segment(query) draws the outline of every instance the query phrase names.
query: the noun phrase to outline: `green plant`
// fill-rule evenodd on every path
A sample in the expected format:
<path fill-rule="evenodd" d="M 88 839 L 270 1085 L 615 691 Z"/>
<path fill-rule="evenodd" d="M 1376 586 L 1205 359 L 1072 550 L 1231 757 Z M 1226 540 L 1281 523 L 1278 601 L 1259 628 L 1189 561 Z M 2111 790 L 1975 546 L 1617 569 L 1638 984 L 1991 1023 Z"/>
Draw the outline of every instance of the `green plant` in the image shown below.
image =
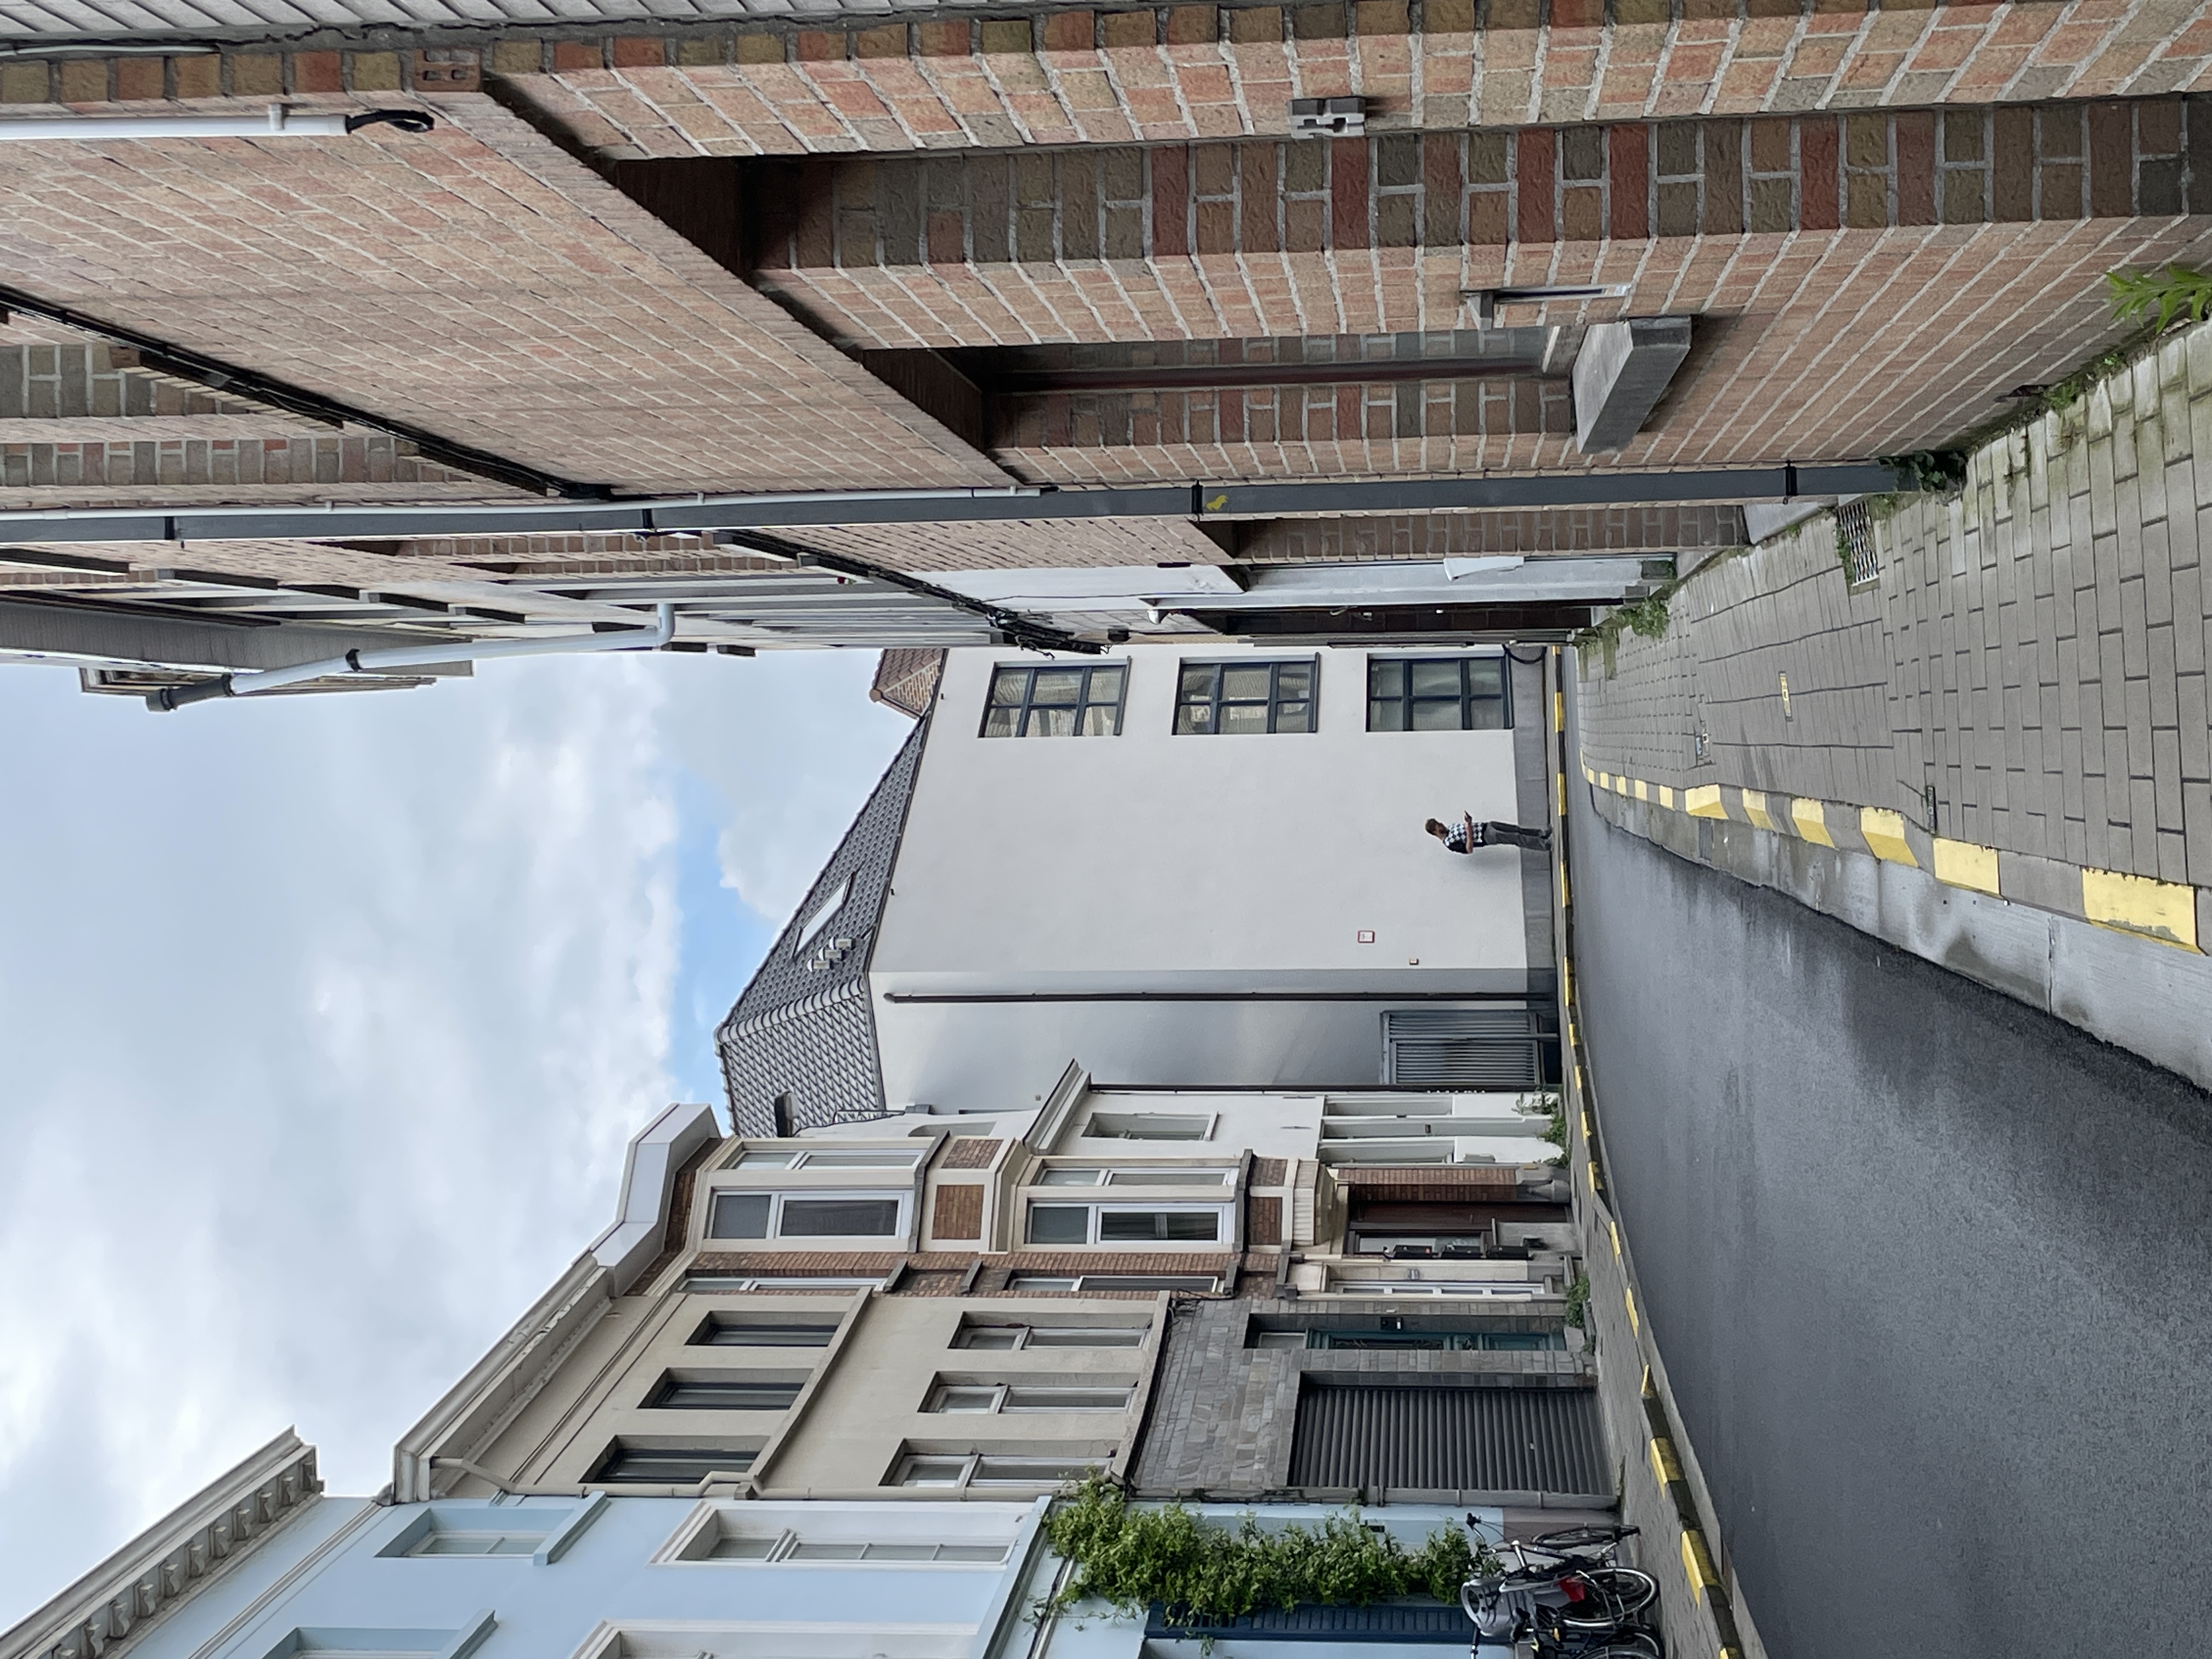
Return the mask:
<path fill-rule="evenodd" d="M 2212 313 L 2212 276 L 2185 267 L 2170 264 L 2157 270 L 2124 269 L 2110 271 L 2106 277 L 2115 320 L 2134 320 L 2154 310 L 2154 333 L 2162 333 L 2179 319 L 2202 323 Z"/>
<path fill-rule="evenodd" d="M 1413 1552 L 1363 1522 L 1353 1509 L 1316 1523 L 1265 1530 L 1249 1511 L 1235 1527 L 1218 1525 L 1177 1504 L 1133 1508 L 1121 1491 L 1095 1474 L 1066 1494 L 1043 1524 L 1048 1546 L 1077 1569 L 1067 1584 L 1031 1609 L 1039 1621 L 1094 1596 L 1127 1614 L 1159 1603 L 1171 1623 L 1185 1626 L 1220 1625 L 1262 1607 L 1288 1608 L 1304 1603 L 1364 1605 L 1389 1597 L 1423 1594 L 1449 1601 L 1476 1570 L 1492 1568 L 1493 1559 L 1461 1528 L 1443 1528 Z"/>
<path fill-rule="evenodd" d="M 1587 1273 L 1580 1273 L 1566 1290 L 1564 1319 L 1566 1324 L 1577 1328 L 1586 1328 L 1587 1313 L 1590 1286 Z"/>
<path fill-rule="evenodd" d="M 1915 490 L 1933 493 L 1947 493 L 1959 489 L 1967 476 L 1968 459 L 1966 453 L 1954 447 L 1876 457 L 1876 463 L 1910 480 L 1910 487 Z"/>
<path fill-rule="evenodd" d="M 1544 1091 L 1521 1097 L 1516 1103 L 1516 1110 L 1527 1115 L 1544 1115 L 1547 1125 L 1540 1133 L 1541 1139 L 1561 1150 L 1559 1155 L 1548 1161 L 1553 1168 L 1563 1168 L 1566 1163 L 1567 1125 L 1561 1097 L 1555 1091 Z"/>

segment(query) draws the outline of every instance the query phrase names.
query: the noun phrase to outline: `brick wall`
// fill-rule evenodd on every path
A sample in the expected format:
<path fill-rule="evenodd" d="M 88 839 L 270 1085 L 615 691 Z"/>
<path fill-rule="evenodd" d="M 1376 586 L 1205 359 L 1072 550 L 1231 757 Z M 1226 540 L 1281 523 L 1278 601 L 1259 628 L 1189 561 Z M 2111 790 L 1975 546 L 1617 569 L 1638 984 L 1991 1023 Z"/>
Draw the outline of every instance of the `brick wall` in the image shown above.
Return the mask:
<path fill-rule="evenodd" d="M 1745 539 L 1741 512 L 1734 507 L 1651 507 L 1549 512 L 1435 514 L 1382 517 L 1282 520 L 1238 526 L 1237 557 L 1248 562 L 1332 562 L 1642 550 L 1663 550 L 1741 544 Z"/>

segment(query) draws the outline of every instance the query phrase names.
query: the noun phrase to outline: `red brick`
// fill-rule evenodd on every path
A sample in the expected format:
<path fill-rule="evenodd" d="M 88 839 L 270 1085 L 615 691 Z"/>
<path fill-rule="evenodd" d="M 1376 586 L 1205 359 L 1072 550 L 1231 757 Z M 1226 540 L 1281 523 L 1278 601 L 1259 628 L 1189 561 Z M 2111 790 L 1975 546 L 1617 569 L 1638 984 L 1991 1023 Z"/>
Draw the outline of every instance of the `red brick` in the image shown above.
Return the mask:
<path fill-rule="evenodd" d="M 1212 43 L 1219 39 L 1218 9 L 1212 5 L 1177 5 L 1169 11 L 1165 39 L 1170 45 L 1191 45 Z"/>
<path fill-rule="evenodd" d="M 1839 131 L 1834 118 L 1808 117 L 1801 119 L 1799 136 L 1799 219 L 1801 228 L 1807 230 L 1833 230 L 1840 228 L 1839 175 Z"/>
<path fill-rule="evenodd" d="M 925 57 L 957 57 L 970 55 L 972 50 L 973 29 L 968 20 L 949 21 L 937 21 L 921 22 L 918 27 L 919 55 Z"/>
<path fill-rule="evenodd" d="M 1894 131 L 1897 215 L 1899 224 L 1921 225 L 1937 223 L 1934 180 L 1935 163 L 1935 130 L 1933 115 L 1926 112 L 1904 112 L 1896 115 Z"/>
<path fill-rule="evenodd" d="M 1616 239 L 1639 240 L 1649 234 L 1649 128 L 1638 124 L 1622 124 L 1607 129 L 1608 223 L 1609 234 Z"/>
<path fill-rule="evenodd" d="M 1051 12 L 1042 21 L 1042 49 L 1048 52 L 1087 52 L 1095 49 L 1097 40 L 1097 15 L 1088 10 L 1078 9 Z"/>
<path fill-rule="evenodd" d="M 171 59 L 173 84 L 176 97 L 182 99 L 213 98 L 222 95 L 220 57 L 211 55 Z M 65 63 L 64 69 L 65 76 L 68 66 Z"/>
<path fill-rule="evenodd" d="M 666 59 L 665 43 L 658 37 L 626 36 L 615 38 L 611 44 L 610 52 L 612 66 L 618 68 L 665 65 Z"/>
<path fill-rule="evenodd" d="M 1364 248 L 1370 245 L 1370 208 L 1372 155 L 1369 140 L 1339 139 L 1327 141 L 1329 150 L 1330 228 L 1332 246 L 1338 249 Z"/>
<path fill-rule="evenodd" d="M 1556 182 L 1556 137 L 1550 128 L 1522 129 L 1516 137 L 1514 186 L 1516 203 L 1514 233 L 1517 240 L 1533 243 L 1548 243 L 1555 240 L 1554 195 Z"/>
<path fill-rule="evenodd" d="M 2126 217 L 2133 210 L 2133 165 L 2130 112 L 2124 104 L 2099 102 L 2088 106 L 2090 213 L 2098 217 Z"/>
<path fill-rule="evenodd" d="M 1150 156 L 1150 178 L 1152 208 L 1151 217 L 1153 253 L 1158 258 L 1176 258 L 1189 252 L 1188 232 L 1188 150 L 1177 145 L 1156 150 Z"/>
<path fill-rule="evenodd" d="M 793 55 L 799 62 L 834 62 L 845 60 L 847 53 L 847 38 L 843 33 L 818 30 L 802 30 L 795 36 Z"/>
<path fill-rule="evenodd" d="M 556 73 L 601 69 L 606 65 L 603 44 L 596 40 L 556 40 L 552 45 L 552 70 Z"/>
<path fill-rule="evenodd" d="M 128 101 L 160 100 L 165 95 L 163 61 L 158 58 L 133 57 L 118 60 L 116 64 L 115 97 Z"/>
<path fill-rule="evenodd" d="M 1995 112 L 1991 177 L 1992 189 L 1991 217 L 2000 222 L 2025 222 L 2033 218 L 2033 112 L 2025 107 L 2000 107 Z"/>

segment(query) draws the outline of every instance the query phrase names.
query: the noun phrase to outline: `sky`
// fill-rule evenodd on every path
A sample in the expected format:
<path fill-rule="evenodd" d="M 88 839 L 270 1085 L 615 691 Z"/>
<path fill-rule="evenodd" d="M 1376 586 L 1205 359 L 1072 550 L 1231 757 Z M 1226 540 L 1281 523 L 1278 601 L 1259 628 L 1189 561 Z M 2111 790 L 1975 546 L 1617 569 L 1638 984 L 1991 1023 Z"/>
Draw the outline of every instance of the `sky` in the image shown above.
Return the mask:
<path fill-rule="evenodd" d="M 372 1493 L 389 1478 L 390 1446 L 612 1219 L 625 1140 L 672 1099 L 720 1101 L 711 1034 L 909 727 L 866 696 L 874 653 L 797 651 L 752 659 L 621 654 L 481 665 L 474 679 L 409 691 L 239 700 L 155 716 L 134 699 L 81 695 L 73 671 L 0 665 L 0 1630 L 289 1425 L 315 1445 L 331 1491 Z"/>

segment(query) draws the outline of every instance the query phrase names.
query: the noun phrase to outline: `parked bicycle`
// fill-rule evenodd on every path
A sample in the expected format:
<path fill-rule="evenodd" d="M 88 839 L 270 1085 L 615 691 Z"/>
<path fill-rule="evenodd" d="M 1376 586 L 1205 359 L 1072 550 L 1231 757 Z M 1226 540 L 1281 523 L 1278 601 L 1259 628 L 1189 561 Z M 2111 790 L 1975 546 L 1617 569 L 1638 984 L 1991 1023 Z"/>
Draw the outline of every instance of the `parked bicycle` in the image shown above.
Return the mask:
<path fill-rule="evenodd" d="M 1658 1586 L 1650 1575 L 1616 1562 L 1619 1543 L 1637 1533 L 1634 1528 L 1601 1526 L 1567 1528 L 1527 1540 L 1500 1540 L 1494 1552 L 1501 1561 L 1511 1560 L 1504 1571 L 1472 1578 L 1462 1586 L 1461 1602 L 1480 1637 L 1513 1640 L 1533 1637 L 1546 1659 L 1658 1659 L 1659 1645 L 1649 1633 L 1630 1629 L 1638 1614 L 1656 1601 Z M 1474 1516 L 1468 1522 L 1480 1532 Z"/>

